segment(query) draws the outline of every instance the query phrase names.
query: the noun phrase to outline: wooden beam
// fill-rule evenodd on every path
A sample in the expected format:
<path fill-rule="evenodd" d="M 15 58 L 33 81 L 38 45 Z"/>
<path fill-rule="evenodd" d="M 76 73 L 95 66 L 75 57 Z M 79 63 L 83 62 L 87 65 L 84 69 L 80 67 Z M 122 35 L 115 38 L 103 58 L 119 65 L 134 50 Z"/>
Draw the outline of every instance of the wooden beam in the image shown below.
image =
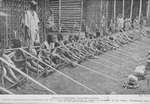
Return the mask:
<path fill-rule="evenodd" d="M 0 86 L 0 90 L 1 90 L 9 94 L 13 95 L 15 94 L 11 92 L 3 87 Z"/>
<path fill-rule="evenodd" d="M 130 14 L 130 18 L 132 21 L 132 17 L 133 5 L 134 1 L 132 0 L 131 3 Z"/>
<path fill-rule="evenodd" d="M 100 6 L 101 12 L 102 14 L 102 9 L 103 5 L 102 7 L 103 1 L 104 0 L 101 0 L 101 5 Z"/>
<path fill-rule="evenodd" d="M 149 20 L 148 17 L 149 19 L 149 15 L 150 9 L 149 11 L 150 7 L 150 0 L 148 0 L 147 5 L 147 15 L 146 16 L 148 20 L 149 22 Z"/>
<path fill-rule="evenodd" d="M 6 37 L 6 39 L 5 37 L 6 41 L 5 39 L 6 43 L 5 47 L 8 47 L 8 40 L 9 42 L 8 33 L 8 16 L 4 17 L 6 18 L 6 25 L 7 23 L 6 30 L 6 35 L 5 33 Z"/>
<path fill-rule="evenodd" d="M 1 63 L 1 75 L 2 73 L 1 78 L 2 87 L 5 87 L 4 76 L 4 66 L 2 60 Z"/>
<path fill-rule="evenodd" d="M 22 75 L 26 77 L 35 83 L 43 88 L 51 93 L 56 94 L 58 94 L 48 88 L 42 84 L 35 80 L 31 77 L 26 74 L 17 68 L 13 65 L 8 62 L 4 59 L 0 57 L 0 60 L 6 64 L 10 67 L 14 69 L 14 70 L 18 72 Z M 23 49 L 22 48 L 22 50 L 23 50 Z"/>
<path fill-rule="evenodd" d="M 61 0 L 59 0 L 59 17 L 58 21 L 59 27 L 59 32 L 61 32 Z"/>
<path fill-rule="evenodd" d="M 123 0 L 123 4 L 122 15 L 124 19 L 124 14 L 125 4 L 125 0 Z"/>
<path fill-rule="evenodd" d="M 114 22 L 116 19 L 116 0 L 114 0 Z"/>
<path fill-rule="evenodd" d="M 81 13 L 80 22 L 80 26 L 79 35 L 82 35 L 81 34 L 82 29 L 82 25 L 83 13 L 83 0 L 81 0 Z M 82 36 L 78 36 L 80 37 Z"/>
<path fill-rule="evenodd" d="M 45 24 L 46 20 L 44 17 L 43 13 L 42 12 L 42 16 L 44 19 L 44 25 L 43 26 L 44 32 L 45 42 L 47 39 L 47 37 L 45 25 L 46 23 Z M 44 14 L 46 14 L 46 0 L 44 0 L 45 2 L 45 4 L 43 4 L 44 6 L 44 11 L 43 9 Z"/>
<path fill-rule="evenodd" d="M 110 1 L 107 0 L 106 5 L 106 29 L 108 25 L 108 2 Z"/>
<path fill-rule="evenodd" d="M 140 0 L 140 4 L 139 13 L 139 21 L 141 18 L 142 6 L 142 0 Z"/>

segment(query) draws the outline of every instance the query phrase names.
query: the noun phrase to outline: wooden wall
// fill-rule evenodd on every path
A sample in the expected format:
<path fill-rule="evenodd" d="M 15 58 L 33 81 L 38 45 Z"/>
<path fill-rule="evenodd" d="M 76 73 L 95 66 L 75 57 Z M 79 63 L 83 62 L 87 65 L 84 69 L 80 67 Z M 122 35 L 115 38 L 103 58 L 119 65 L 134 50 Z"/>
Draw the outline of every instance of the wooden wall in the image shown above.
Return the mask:
<path fill-rule="evenodd" d="M 80 24 L 81 16 L 81 0 L 61 0 L 61 22 L 65 25 L 68 30 L 73 30 L 73 27 L 75 23 L 76 20 L 77 24 Z M 74 28 L 75 31 L 79 29 L 78 28 Z"/>
<path fill-rule="evenodd" d="M 79 25 L 81 22 L 81 14 L 83 10 L 83 16 L 82 14 L 84 21 L 85 19 L 89 26 L 90 24 L 91 19 L 99 25 L 103 15 L 106 17 L 106 13 L 108 15 L 107 20 L 109 25 L 109 22 L 112 18 L 113 20 L 114 12 L 114 0 L 87 0 L 83 0 L 83 3 L 81 6 L 82 0 L 34 0 L 38 3 L 38 12 L 37 10 L 41 23 L 44 19 L 44 17 L 45 9 L 50 8 L 53 10 L 54 14 L 55 23 L 58 28 L 59 26 L 59 21 L 64 24 L 68 31 L 69 29 L 69 31 L 73 30 L 73 27 L 75 23 L 76 20 Z M 11 15 L 12 16 L 8 18 L 8 25 L 14 30 L 20 31 L 19 29 L 21 22 L 22 17 L 21 17 L 25 10 L 27 10 L 29 7 L 27 3 L 28 0 L 1 0 L 3 1 L 3 5 L 0 7 L 0 11 L 5 12 Z M 132 18 L 133 16 L 133 20 L 139 13 L 139 6 L 140 0 L 134 0 Z M 128 18 L 130 15 L 131 0 L 125 0 L 125 18 Z M 116 5 L 117 3 L 116 10 L 116 16 L 122 13 L 122 6 L 123 8 L 122 1 L 124 0 L 116 0 Z M 147 13 L 147 3 L 145 3 L 149 0 L 143 0 L 142 4 L 142 13 L 145 17 Z M 11 29 L 8 29 L 9 38 L 10 37 L 11 37 L 12 32 Z M 91 25 L 91 26 L 93 30 L 97 31 L 94 24 Z M 41 31 L 42 37 L 43 35 L 43 29 L 42 27 Z M 106 5 L 107 1 L 108 1 L 108 8 L 107 10 Z M 85 30 L 84 26 L 82 24 L 82 30 Z M 61 8 L 60 9 L 59 6 L 59 2 L 60 4 L 61 4 Z M 66 33 L 66 29 L 64 27 L 63 29 Z M 82 10 L 82 5 L 83 7 L 83 9 Z M 149 7 L 148 11 L 150 9 Z M 77 27 L 76 30 L 78 30 Z M 59 1 L 61 1 L 61 3 L 60 2 Z"/>

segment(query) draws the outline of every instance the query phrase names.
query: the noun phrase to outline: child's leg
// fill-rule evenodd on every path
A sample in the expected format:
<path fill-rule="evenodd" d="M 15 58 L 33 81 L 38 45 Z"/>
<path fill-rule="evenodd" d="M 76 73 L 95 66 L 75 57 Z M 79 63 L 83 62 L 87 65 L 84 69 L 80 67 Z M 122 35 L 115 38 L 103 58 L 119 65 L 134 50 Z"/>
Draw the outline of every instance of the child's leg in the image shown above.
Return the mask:
<path fill-rule="evenodd" d="M 37 72 L 38 71 L 37 68 L 36 68 L 31 65 L 32 64 L 27 61 L 26 64 L 28 69 L 33 72 Z"/>
<path fill-rule="evenodd" d="M 15 83 L 15 82 L 11 80 L 11 79 L 6 76 L 7 74 L 7 72 L 5 68 L 3 68 L 3 75 L 5 79 L 11 83 Z"/>
<path fill-rule="evenodd" d="M 40 71 L 41 69 L 41 71 L 45 70 L 41 65 L 37 63 L 33 60 L 32 59 L 31 64 L 32 66 L 36 68 L 38 67 Z"/>

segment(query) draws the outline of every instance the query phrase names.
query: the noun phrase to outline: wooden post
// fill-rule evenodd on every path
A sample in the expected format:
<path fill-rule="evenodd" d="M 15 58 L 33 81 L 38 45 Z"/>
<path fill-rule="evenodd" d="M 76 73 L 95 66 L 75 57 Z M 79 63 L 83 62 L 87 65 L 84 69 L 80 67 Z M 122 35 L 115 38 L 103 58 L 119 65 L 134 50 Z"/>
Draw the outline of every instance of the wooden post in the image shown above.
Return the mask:
<path fill-rule="evenodd" d="M 6 18 L 6 35 L 5 33 L 6 37 L 6 47 L 8 47 L 8 40 L 9 42 L 8 35 L 8 16 L 4 17 Z"/>
<path fill-rule="evenodd" d="M 100 11 L 102 12 L 100 13 L 101 15 L 100 17 L 101 19 L 102 22 L 103 14 L 103 0 L 101 0 Z M 101 26 L 101 21 L 100 24 Z"/>
<path fill-rule="evenodd" d="M 101 14 L 102 12 L 102 8 L 103 0 L 101 0 L 101 4 L 100 7 L 101 5 L 100 10 L 101 8 Z"/>
<path fill-rule="evenodd" d="M 149 14 L 150 10 L 149 11 L 150 7 L 150 0 L 148 0 L 147 5 L 147 19 L 149 18 Z M 150 20 L 148 20 L 148 21 L 149 21 Z"/>
<path fill-rule="evenodd" d="M 61 32 L 61 0 L 59 0 L 59 17 L 58 21 L 59 23 L 58 22 L 59 26 L 59 32 Z"/>
<path fill-rule="evenodd" d="M 80 37 L 82 29 L 82 25 L 83 13 L 83 0 L 81 0 L 81 12 L 80 16 L 81 15 L 80 19 L 80 23 L 79 36 L 79 40 L 81 36 Z"/>
<path fill-rule="evenodd" d="M 58 93 L 56 93 L 42 84 L 37 81 L 31 77 L 20 70 L 13 65 L 8 62 L 4 59 L 0 57 L 0 61 L 4 61 L 2 62 L 6 64 L 9 66 L 22 75 L 26 77 L 35 83 L 43 88 L 51 93 L 56 94 Z M 22 50 L 23 52 L 27 52 L 23 50 L 23 49 L 19 49 Z"/>
<path fill-rule="evenodd" d="M 5 88 L 0 86 L 0 90 L 1 90 L 9 94 L 13 95 L 15 94 L 11 92 Z"/>
<path fill-rule="evenodd" d="M 133 4 L 133 0 L 131 2 L 130 16 L 131 21 L 132 20 L 132 16 Z"/>
<path fill-rule="evenodd" d="M 2 82 L 2 87 L 5 87 L 4 80 L 4 71 L 3 62 L 1 60 L 1 71 L 2 75 L 1 76 L 1 82 L 2 80 L 1 84 Z"/>
<path fill-rule="evenodd" d="M 124 14 L 125 4 L 125 0 L 123 0 L 123 4 L 122 15 L 124 19 Z"/>
<path fill-rule="evenodd" d="M 140 4 L 139 13 L 139 21 L 141 18 L 142 6 L 142 0 L 140 0 Z"/>
<path fill-rule="evenodd" d="M 46 38 L 44 38 L 46 42 L 47 38 L 47 37 L 45 25 L 45 17 L 44 19 L 45 15 L 44 17 L 42 12 L 42 14 L 44 22 L 43 26 L 44 32 L 44 36 Z M 44 10 L 43 11 L 46 16 L 46 1 L 47 0 L 43 0 L 45 1 L 45 4 L 43 4 L 44 6 Z"/>
<path fill-rule="evenodd" d="M 116 19 L 116 0 L 114 0 L 114 23 Z"/>
<path fill-rule="evenodd" d="M 108 22 L 108 0 L 107 0 L 106 5 L 106 28 L 107 30 Z"/>

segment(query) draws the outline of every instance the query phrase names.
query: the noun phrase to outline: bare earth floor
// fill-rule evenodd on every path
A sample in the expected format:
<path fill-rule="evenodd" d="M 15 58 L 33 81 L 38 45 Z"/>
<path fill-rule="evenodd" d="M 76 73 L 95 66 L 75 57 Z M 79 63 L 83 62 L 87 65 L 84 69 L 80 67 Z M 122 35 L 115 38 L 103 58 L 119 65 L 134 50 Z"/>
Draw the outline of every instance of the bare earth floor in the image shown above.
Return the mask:
<path fill-rule="evenodd" d="M 150 48 L 150 39 L 145 39 L 144 37 L 141 41 L 137 41 L 124 46 L 112 51 L 107 52 L 107 54 L 101 54 L 98 59 L 87 60 L 80 64 L 84 66 L 83 67 L 79 66 L 74 68 L 70 67 L 69 66 L 62 69 L 60 71 L 68 76 L 86 86 L 92 90 L 92 91 L 76 83 L 65 77 L 57 72 L 53 73 L 47 77 L 41 77 L 38 81 L 58 94 L 96 94 L 93 91 L 97 92 L 99 94 L 105 94 L 111 92 L 116 92 L 116 94 L 150 94 L 150 85 L 147 85 L 147 80 L 150 79 L 150 73 L 146 75 L 147 79 L 140 82 L 140 87 L 136 89 L 127 89 L 123 88 L 123 80 L 120 79 L 127 78 L 127 75 L 132 74 L 136 66 L 141 65 L 146 65 L 146 60 L 147 56 L 146 56 Z M 25 85 L 25 86 L 21 88 L 19 87 L 15 89 L 11 89 L 11 91 L 17 94 L 50 94 L 42 88 L 35 84 L 30 85 L 30 83 Z M 114 79 L 118 79 L 118 81 L 113 80 L 107 77 L 110 77 Z M 106 78 L 105 76 L 101 75 L 101 73 L 107 76 Z M 90 70 L 93 70 L 97 72 L 98 73 L 96 73 Z M 86 67 L 89 69 L 87 70 L 85 67 Z"/>

